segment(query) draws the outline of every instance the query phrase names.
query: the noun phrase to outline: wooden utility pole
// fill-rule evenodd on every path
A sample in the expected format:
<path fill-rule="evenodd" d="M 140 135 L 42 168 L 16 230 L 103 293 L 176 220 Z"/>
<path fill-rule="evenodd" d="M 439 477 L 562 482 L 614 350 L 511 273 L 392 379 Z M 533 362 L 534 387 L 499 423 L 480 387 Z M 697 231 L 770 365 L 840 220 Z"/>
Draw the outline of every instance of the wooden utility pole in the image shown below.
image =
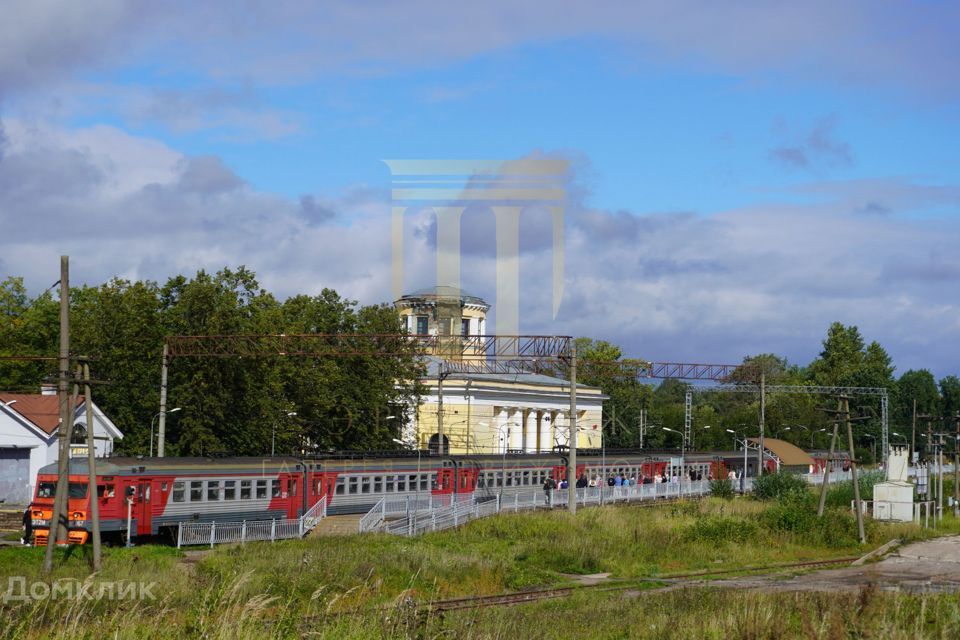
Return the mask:
<path fill-rule="evenodd" d="M 91 525 L 93 550 L 92 567 L 94 571 L 99 571 L 101 567 L 101 542 L 99 512 L 99 495 L 97 489 L 96 456 L 94 433 L 94 423 L 93 404 L 91 390 L 89 364 L 85 361 L 83 365 L 84 393 L 86 412 L 86 432 L 89 494 L 90 498 L 90 504 L 88 519 Z"/>
<path fill-rule="evenodd" d="M 58 478 L 53 509 L 48 529 L 48 537 L 43 568 L 46 573 L 52 571 L 54 550 L 58 541 L 65 541 L 67 536 L 67 505 L 69 474 L 69 444 L 71 433 L 73 408 L 69 401 L 70 352 L 69 321 L 69 257 L 64 255 L 61 259 L 60 296 L 60 323 L 58 395 L 60 412 L 58 435 Z"/>
<path fill-rule="evenodd" d="M 955 518 L 960 512 L 960 455 L 958 455 L 958 448 L 960 448 L 960 411 L 958 411 L 954 417 L 955 423 L 955 431 L 954 454 L 953 466 L 954 474 L 954 502 L 953 509 Z"/>
<path fill-rule="evenodd" d="M 568 508 L 571 513 L 576 513 L 576 492 L 577 436 L 577 414 L 576 375 L 576 346 L 575 341 L 571 341 L 570 386 L 570 431 L 568 465 Z"/>
<path fill-rule="evenodd" d="M 817 513 L 818 517 L 822 517 L 825 509 L 825 502 L 829 481 L 830 466 L 833 461 L 834 454 L 838 439 L 838 431 L 839 423 L 836 417 L 833 422 L 833 429 L 830 443 L 828 456 L 825 465 L 823 478 L 819 500 Z M 842 405 L 838 400 L 838 413 Z"/>
<path fill-rule="evenodd" d="M 843 414 L 847 432 L 848 444 L 850 454 L 851 474 L 851 478 L 853 486 L 854 498 L 859 537 L 861 544 L 866 544 L 866 539 L 863 518 L 862 505 L 859 488 L 857 472 L 857 465 L 852 426 L 849 409 L 849 398 L 843 397 Z"/>

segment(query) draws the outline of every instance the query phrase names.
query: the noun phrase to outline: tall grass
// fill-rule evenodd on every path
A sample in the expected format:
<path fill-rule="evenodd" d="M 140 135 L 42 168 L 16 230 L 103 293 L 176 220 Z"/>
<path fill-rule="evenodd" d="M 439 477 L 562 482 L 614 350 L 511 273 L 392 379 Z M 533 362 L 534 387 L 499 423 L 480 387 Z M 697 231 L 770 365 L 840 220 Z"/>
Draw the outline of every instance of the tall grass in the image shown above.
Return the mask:
<path fill-rule="evenodd" d="M 550 604 L 472 618 L 457 615 L 444 620 L 422 618 L 416 606 L 434 599 L 570 583 L 567 574 L 610 572 L 616 577 L 638 579 L 659 574 L 814 559 L 860 552 L 848 511 L 837 509 L 821 525 L 794 503 L 712 499 L 658 507 L 611 507 L 583 509 L 573 516 L 564 511 L 512 514 L 482 519 L 455 531 L 439 532 L 412 539 L 382 535 L 333 537 L 221 547 L 211 551 L 183 553 L 166 547 L 107 548 L 103 572 L 89 579 L 158 581 L 156 601 L 52 601 L 0 603 L 0 638 L 195 637 L 229 638 L 294 637 L 304 633 L 303 616 L 319 616 L 311 631 L 326 637 L 403 637 L 447 635 L 458 637 L 504 637 L 507 630 L 540 633 L 540 627 L 526 627 L 528 609 L 549 630 L 545 637 L 560 637 L 561 627 L 549 627 Z M 577 613 L 590 620 L 594 607 L 611 615 L 649 615 L 653 621 L 649 637 L 682 637 L 667 633 L 668 607 L 686 606 L 679 596 L 656 595 L 656 602 L 673 603 L 663 609 L 641 609 L 647 605 L 599 594 L 597 603 L 585 603 Z M 708 638 L 734 628 L 734 622 L 766 631 L 773 601 L 742 600 L 747 615 L 704 595 L 706 604 L 692 610 L 726 619 L 716 627 L 701 627 Z M 0 551 L 0 581 L 14 575 L 41 581 L 42 548 Z M 80 551 L 59 554 L 54 578 L 87 578 L 87 564 Z M 910 525 L 877 525 L 869 530 L 872 545 L 894 537 L 932 535 Z M 649 631 L 628 622 L 629 633 L 612 633 L 621 637 L 641 637 Z M 694 619 L 679 608 L 672 614 L 679 621 Z M 611 637 L 598 631 L 591 637 Z"/>

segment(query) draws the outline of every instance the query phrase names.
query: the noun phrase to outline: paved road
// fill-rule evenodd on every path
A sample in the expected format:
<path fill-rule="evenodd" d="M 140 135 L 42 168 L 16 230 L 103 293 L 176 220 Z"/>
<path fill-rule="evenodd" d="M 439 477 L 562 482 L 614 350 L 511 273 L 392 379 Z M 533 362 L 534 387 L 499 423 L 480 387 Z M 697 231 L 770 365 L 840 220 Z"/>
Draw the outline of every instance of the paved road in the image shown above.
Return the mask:
<path fill-rule="evenodd" d="M 841 592 L 846 591 L 855 592 L 868 585 L 875 585 L 879 590 L 915 593 L 960 592 L 960 536 L 949 536 L 902 547 L 879 562 L 862 566 L 819 571 L 793 577 L 763 576 L 738 578 L 711 582 L 710 586 L 733 588 L 754 588 L 778 592 L 815 591 Z"/>

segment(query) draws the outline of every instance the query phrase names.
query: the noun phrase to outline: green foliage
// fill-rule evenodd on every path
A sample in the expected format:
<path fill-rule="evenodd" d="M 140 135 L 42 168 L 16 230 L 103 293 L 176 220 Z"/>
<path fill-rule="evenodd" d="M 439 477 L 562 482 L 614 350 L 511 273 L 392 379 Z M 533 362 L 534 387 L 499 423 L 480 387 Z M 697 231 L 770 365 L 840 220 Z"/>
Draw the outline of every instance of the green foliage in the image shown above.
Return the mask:
<path fill-rule="evenodd" d="M 854 499 L 853 486 L 852 481 L 843 481 L 831 485 L 828 489 L 826 500 L 826 504 L 830 506 L 849 509 Z M 872 500 L 873 492 L 873 488 L 875 484 L 884 480 L 884 474 L 878 471 L 858 473 L 858 483 L 861 500 Z"/>
<path fill-rule="evenodd" d="M 321 358 L 178 358 L 171 362 L 168 385 L 168 407 L 183 407 L 167 419 L 167 453 L 187 455 L 218 453 L 257 455 L 269 453 L 272 434 L 275 430 L 277 453 L 284 454 L 309 448 L 389 448 L 402 420 L 386 421 L 388 415 L 401 415 L 405 406 L 413 406 L 419 369 L 412 344 L 403 340 L 389 358 L 376 355 L 366 343 L 356 344 L 357 356 Z M 95 388 L 95 400 L 125 434 L 117 452 L 146 455 L 150 447 L 150 428 L 158 410 L 161 355 L 165 335 L 196 335 L 339 333 L 376 334 L 401 333 L 401 322 L 393 309 L 384 305 L 361 307 L 326 288 L 317 296 L 295 296 L 281 302 L 261 287 L 251 270 L 241 267 L 210 274 L 201 270 L 191 279 L 177 275 L 161 286 L 151 281 L 113 280 L 101 286 L 74 288 L 71 297 L 71 351 L 91 357 L 91 377 L 110 382 Z M 47 293 L 30 302 L 19 278 L 9 278 L 0 285 L 0 353 L 49 355 L 57 353 L 58 303 Z M 0 362 L 0 388 L 35 392 L 52 367 L 42 363 Z"/>
<path fill-rule="evenodd" d="M 727 500 L 732 500 L 735 496 L 735 492 L 732 481 L 727 478 L 723 478 L 719 479 L 713 480 L 710 483 L 710 492 L 713 497 L 720 498 Z"/>
<path fill-rule="evenodd" d="M 817 503 L 815 494 L 809 488 L 803 491 L 791 491 L 783 495 L 760 516 L 762 525 L 774 531 L 802 537 L 811 544 L 831 548 L 840 548 L 858 545 L 859 536 L 854 515 L 843 509 L 827 509 L 822 517 L 816 515 Z"/>
<path fill-rule="evenodd" d="M 719 516 L 705 516 L 696 520 L 684 533 L 684 540 L 702 542 L 717 546 L 729 543 L 744 543 L 750 541 L 755 542 L 760 530 L 756 522 L 739 518 Z"/>
<path fill-rule="evenodd" d="M 797 475 L 783 471 L 776 473 L 763 475 L 753 480 L 753 495 L 760 500 L 767 500 L 787 498 L 795 494 L 804 494 L 809 493 L 809 487 L 805 480 Z"/>

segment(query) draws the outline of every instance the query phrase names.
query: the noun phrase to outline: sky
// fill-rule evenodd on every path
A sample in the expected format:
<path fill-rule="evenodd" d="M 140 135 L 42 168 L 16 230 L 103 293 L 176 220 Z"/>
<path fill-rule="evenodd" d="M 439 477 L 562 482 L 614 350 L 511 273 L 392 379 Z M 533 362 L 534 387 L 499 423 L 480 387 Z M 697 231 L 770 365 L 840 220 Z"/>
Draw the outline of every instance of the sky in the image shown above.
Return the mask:
<path fill-rule="evenodd" d="M 58 279 L 59 254 L 70 255 L 72 283 L 100 284 L 112 278 L 165 280 L 173 275 L 245 265 L 280 297 L 330 288 L 363 304 L 391 302 L 391 159 L 565 159 L 563 296 L 554 314 L 549 217 L 535 210 L 520 218 L 521 333 L 591 336 L 618 343 L 626 355 L 659 361 L 737 363 L 746 355 L 773 351 L 802 366 L 816 357 L 831 321 L 855 325 L 889 351 L 899 372 L 927 367 L 937 375 L 960 374 L 960 82 L 960 5 L 947 1 L 749 2 L 717 3 L 709 0 L 449 3 L 437 2 L 183 2 L 0 0 L 0 207 L 0 277 L 21 276 L 35 295 Z M 481 209 L 465 213 L 462 240 L 462 287 L 496 302 L 493 216 Z M 435 225 L 429 210 L 413 209 L 405 216 L 404 290 L 437 284 Z"/>

